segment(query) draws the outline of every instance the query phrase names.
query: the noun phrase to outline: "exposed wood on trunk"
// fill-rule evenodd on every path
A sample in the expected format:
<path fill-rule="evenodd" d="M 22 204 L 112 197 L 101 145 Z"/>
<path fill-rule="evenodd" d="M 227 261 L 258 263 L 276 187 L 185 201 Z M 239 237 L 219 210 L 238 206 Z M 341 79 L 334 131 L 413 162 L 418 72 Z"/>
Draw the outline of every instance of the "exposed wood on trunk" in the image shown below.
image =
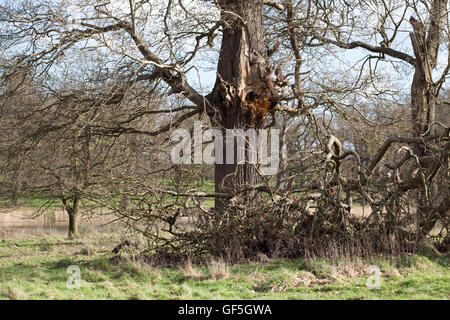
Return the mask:
<path fill-rule="evenodd" d="M 267 50 L 264 39 L 263 12 L 263 0 L 246 1 L 242 0 L 226 1 L 222 0 L 218 2 L 221 7 L 224 26 L 222 43 L 218 66 L 218 76 L 212 96 L 213 105 L 219 110 L 219 119 L 215 113 L 211 121 L 224 129 L 258 129 L 264 126 L 266 118 L 270 111 L 277 103 L 277 91 L 271 77 L 267 60 Z M 247 163 L 243 164 L 215 164 L 216 193 L 228 193 L 231 189 L 235 190 L 244 185 L 253 185 L 259 182 L 259 175 L 254 165 Z M 216 208 L 221 209 L 224 205 L 223 200 L 217 200 Z M 226 157 L 226 150 L 224 145 L 224 160 Z"/>
<path fill-rule="evenodd" d="M 410 22 L 413 27 L 413 31 L 410 35 L 412 45 L 416 61 L 413 82 L 411 88 L 412 127 L 415 137 L 424 137 L 434 134 L 432 127 L 435 121 L 436 91 L 436 86 L 433 81 L 432 76 L 432 71 L 436 67 L 438 55 L 438 51 L 440 44 L 443 21 L 446 13 L 447 0 L 435 0 L 432 4 L 430 19 L 430 24 L 427 31 L 424 25 L 413 17 L 410 18 Z M 425 218 L 430 215 L 435 205 L 437 190 L 437 184 L 433 180 L 435 173 L 422 183 L 423 187 L 418 198 L 418 213 L 421 220 L 431 221 Z M 431 155 L 427 149 L 418 143 L 414 145 L 414 152 L 420 159 Z M 420 170 L 427 173 L 433 172 L 434 161 L 426 163 L 420 162 Z M 430 226 L 426 226 L 428 230 Z"/>

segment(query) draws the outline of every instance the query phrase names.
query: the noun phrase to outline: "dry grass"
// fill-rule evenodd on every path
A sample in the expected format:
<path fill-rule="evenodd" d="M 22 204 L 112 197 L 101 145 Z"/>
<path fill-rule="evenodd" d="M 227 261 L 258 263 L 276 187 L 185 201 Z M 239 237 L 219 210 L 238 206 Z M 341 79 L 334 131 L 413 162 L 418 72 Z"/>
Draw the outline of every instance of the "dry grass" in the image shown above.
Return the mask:
<path fill-rule="evenodd" d="M 2 290 L 1 289 L 1 294 L 11 300 L 23 300 L 27 299 L 27 295 L 24 291 L 19 288 L 14 288 L 11 286 L 4 286 Z"/>
<path fill-rule="evenodd" d="M 32 237 L 61 236 L 67 235 L 68 223 L 68 218 L 66 213 L 61 210 L 51 209 L 38 214 L 38 208 L 16 207 L 18 208 L 0 208 L 0 238 L 9 238 L 24 239 Z M 99 214 L 92 217 L 81 215 L 79 219 L 79 231 L 81 235 L 95 233 L 98 231 L 107 232 L 111 229 L 116 229 L 121 228 L 120 223 L 108 224 L 114 217 L 104 214 Z"/>
<path fill-rule="evenodd" d="M 235 265 L 228 264 L 222 259 L 213 259 L 204 264 L 196 264 L 194 257 L 177 268 L 159 268 L 143 260 L 128 255 L 117 262 L 113 261 L 111 249 L 123 239 L 118 235 L 114 233 L 107 235 L 98 235 L 75 241 L 70 241 L 56 237 L 40 239 L 0 239 L 0 264 L 5 271 L 0 277 L 0 299 L 195 299 L 351 299 L 363 297 L 369 299 L 411 299 L 427 297 L 448 299 L 448 263 L 443 257 L 435 261 L 425 257 L 408 256 L 398 257 L 381 257 L 345 259 L 317 258 L 288 260 L 277 259 L 267 263 L 254 262 L 249 264 Z M 66 271 L 68 265 L 79 265 L 81 269 L 82 284 L 79 290 L 67 290 L 66 283 L 68 275 Z M 381 290 L 369 290 L 366 285 L 369 274 L 366 268 L 371 265 L 379 266 L 382 277 Z M 92 256 L 76 254 L 88 247 L 92 247 L 96 249 Z"/>
<path fill-rule="evenodd" d="M 95 254 L 96 252 L 96 250 L 92 247 L 89 245 L 87 245 L 81 249 L 78 253 L 78 254 L 87 256 L 91 256 Z"/>
<path fill-rule="evenodd" d="M 309 259 L 305 259 L 304 262 L 306 269 L 316 276 L 320 278 L 326 278 L 335 280 L 345 278 L 355 278 L 360 277 L 365 275 L 365 271 L 370 265 L 368 262 L 364 262 L 361 258 L 339 258 L 329 259 L 311 258 Z"/>
<path fill-rule="evenodd" d="M 221 258 L 219 259 L 211 259 L 208 265 L 209 276 L 214 280 L 224 280 L 229 279 L 231 274 L 230 269 L 226 262 Z"/>
<path fill-rule="evenodd" d="M 198 280 L 202 280 L 206 278 L 205 274 L 197 267 L 193 265 L 192 260 L 188 258 L 185 264 L 182 268 L 180 268 L 182 273 L 185 278 L 189 279 Z"/>

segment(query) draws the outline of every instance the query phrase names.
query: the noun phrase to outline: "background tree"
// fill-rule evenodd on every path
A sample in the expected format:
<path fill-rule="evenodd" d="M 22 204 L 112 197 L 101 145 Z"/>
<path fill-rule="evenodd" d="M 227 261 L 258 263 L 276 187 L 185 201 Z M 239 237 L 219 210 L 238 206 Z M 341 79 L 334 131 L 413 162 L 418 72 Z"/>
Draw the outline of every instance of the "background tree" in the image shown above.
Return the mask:
<path fill-rule="evenodd" d="M 30 164 L 28 155 L 33 146 L 33 142 L 28 143 L 24 143 L 23 137 L 27 135 L 29 128 L 23 124 L 24 119 L 30 116 L 30 109 L 32 109 L 42 102 L 42 97 L 39 92 L 32 83 L 32 79 L 23 71 L 9 78 L 3 91 L 1 100 L 0 127 L 1 136 L 0 143 L 2 161 L 1 162 L 1 182 L 6 192 L 10 193 L 11 205 L 18 206 L 21 192 L 22 192 L 26 182 L 25 176 L 29 176 L 34 175 L 29 169 Z"/>

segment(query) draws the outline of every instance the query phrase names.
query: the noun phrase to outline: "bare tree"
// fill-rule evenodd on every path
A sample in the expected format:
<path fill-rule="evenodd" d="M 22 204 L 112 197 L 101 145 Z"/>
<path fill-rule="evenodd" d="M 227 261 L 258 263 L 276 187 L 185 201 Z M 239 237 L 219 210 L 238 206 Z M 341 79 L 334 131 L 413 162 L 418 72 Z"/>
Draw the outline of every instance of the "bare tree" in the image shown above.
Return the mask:
<path fill-rule="evenodd" d="M 364 37 L 363 33 L 358 35 L 358 27 L 351 29 L 353 20 L 349 18 L 341 19 L 332 28 L 321 33 L 317 33 L 312 37 L 325 44 L 331 44 L 344 49 L 351 49 L 360 48 L 379 55 L 370 55 L 367 59 L 383 60 L 388 58 L 397 59 L 406 63 L 413 69 L 414 73 L 410 91 L 410 102 L 412 126 L 410 130 L 415 138 L 395 138 L 387 139 L 379 151 L 371 160 L 368 166 L 368 170 L 373 170 L 393 143 L 407 143 L 411 141 L 413 145 L 413 151 L 408 152 L 404 159 L 393 165 L 398 168 L 414 157 L 419 164 L 419 174 L 408 183 L 410 188 L 419 188 L 419 211 L 428 232 L 434 224 L 430 221 L 435 221 L 432 213 L 437 205 L 437 194 L 436 185 L 433 180 L 446 157 L 435 153 L 435 147 L 423 143 L 425 139 L 431 142 L 437 138 L 442 137 L 442 134 L 435 134 L 443 127 L 448 133 L 448 124 L 442 124 L 436 123 L 435 115 L 436 111 L 436 100 L 449 73 L 450 61 L 450 51 L 447 46 L 448 59 L 446 65 L 440 67 L 440 73 L 437 80 L 433 80 L 433 71 L 438 65 L 438 58 L 439 48 L 448 41 L 449 34 L 448 15 L 448 0 L 435 0 L 424 2 L 395 2 L 391 3 L 380 1 L 377 12 L 377 26 L 374 31 L 382 40 L 378 45 L 352 38 Z M 413 30 L 409 33 L 413 56 L 408 52 L 393 47 L 398 45 L 398 38 L 402 28 L 406 22 L 406 16 L 409 12 L 411 16 L 409 22 Z M 327 24 L 332 25 L 333 16 L 340 12 L 342 17 L 350 16 L 349 7 L 331 7 L 328 15 L 323 18 Z M 441 152 L 448 153 L 448 144 L 438 147 Z M 446 199 L 440 205 L 445 207 Z"/>
<path fill-rule="evenodd" d="M 375 247 L 382 246 L 392 234 L 409 245 L 411 237 L 423 238 L 440 218 L 447 226 L 448 198 L 434 187 L 436 179 L 448 166 L 448 124 L 435 121 L 436 106 L 445 105 L 438 97 L 448 76 L 449 64 L 438 60 L 440 52 L 448 54 L 448 2 L 444 0 L 422 1 L 292 1 L 235 0 L 231 1 L 137 1 L 121 2 L 73 1 L 71 12 L 67 13 L 63 2 L 42 0 L 37 3 L 5 3 L 0 6 L 0 21 L 6 42 L 5 59 L 13 62 L 3 67 L 3 75 L 14 74 L 18 66 L 34 66 L 48 88 L 53 88 L 61 74 L 71 74 L 71 81 L 82 78 L 81 95 L 74 93 L 66 95 L 80 100 L 92 89 L 101 96 L 102 105 L 119 107 L 119 114 L 103 112 L 97 121 L 87 122 L 93 135 L 123 139 L 127 134 L 135 142 L 168 135 L 172 129 L 206 116 L 211 126 L 220 129 L 259 129 L 281 124 L 284 128 L 282 149 L 290 152 L 276 177 L 263 177 L 256 166 L 248 161 L 238 165 L 234 149 L 234 163 L 215 163 L 215 193 L 189 189 L 191 178 L 183 166 L 163 166 L 163 171 L 174 169 L 175 183 L 171 189 L 150 177 L 161 170 L 149 170 L 133 164 L 113 173 L 111 186 L 103 190 L 118 213 L 151 239 L 157 248 L 192 248 L 217 254 L 230 254 L 231 247 L 238 243 L 243 246 L 244 257 L 259 251 L 274 252 L 284 246 L 295 251 L 308 246 L 304 239 L 317 240 L 332 235 L 339 239 L 358 239 L 360 233 L 374 234 Z M 171 103 L 161 108 L 140 109 L 142 102 L 129 105 L 135 112 L 120 114 L 131 87 L 135 98 L 154 82 Z M 400 228 L 398 222 L 405 216 L 404 195 L 419 192 L 420 228 L 411 233 Z M 399 128 L 384 120 L 379 108 L 398 110 L 406 104 L 410 105 L 411 128 Z M 350 215 L 354 193 L 370 204 L 372 214 L 362 222 Z M 80 109 L 89 114 L 98 106 L 90 96 Z M 201 198 L 215 198 L 215 212 L 204 207 Z M 398 179 L 398 170 L 409 169 L 407 179 Z M 413 78 L 406 93 L 403 86 L 412 70 Z M 103 79 L 107 88 L 103 93 L 95 87 Z M 405 49 L 405 30 L 410 36 L 410 46 Z M 86 64 L 86 73 L 79 73 L 80 60 Z M 122 197 L 122 205 L 113 200 L 118 192 Z M 385 176 L 383 170 L 389 166 L 393 175 Z M 187 228 L 181 221 L 187 219 L 194 229 Z M 208 67 L 216 71 L 212 77 L 205 72 Z M 369 128 L 384 128 L 381 133 Z M 227 151 L 224 145 L 222 153 L 226 159 Z"/>
<path fill-rule="evenodd" d="M 198 113 L 205 111 L 214 125 L 223 128 L 263 128 L 268 113 L 277 105 L 279 99 L 276 86 L 271 77 L 272 73 L 269 67 L 263 20 L 263 0 L 247 1 L 216 1 L 213 6 L 199 2 L 189 8 L 180 0 L 177 5 L 172 1 L 156 6 L 164 9 L 165 15 L 156 18 L 163 24 L 163 32 L 156 35 L 162 37 L 164 47 L 169 49 L 167 54 L 158 55 L 159 46 L 151 47 L 151 42 L 144 37 L 149 33 L 145 30 L 147 21 L 153 14 L 153 5 L 144 1 L 130 1 L 128 6 L 118 5 L 116 9 L 112 3 L 80 3 L 78 9 L 86 15 L 74 23 L 63 11 L 63 4 L 45 1 L 28 6 L 2 5 L 1 13 L 8 32 L 28 37 L 26 41 L 37 44 L 46 39 L 53 39 L 42 50 L 35 46 L 32 52 L 22 52 L 17 63 L 40 65 L 42 70 L 46 71 L 64 54 L 80 43 L 92 40 L 121 59 L 128 59 L 151 67 L 152 71 L 148 78 L 156 78 L 164 80 L 173 93 L 180 93 L 193 103 L 192 111 L 182 116 L 179 121 Z M 221 28 L 223 35 L 218 62 L 216 83 L 211 93 L 204 96 L 187 83 L 187 69 L 201 49 L 213 44 L 216 33 Z M 251 185 L 257 183 L 258 175 L 255 169 L 249 164 L 240 165 L 216 164 L 216 192 L 226 192 L 230 187 L 230 183 L 222 183 L 223 178 L 232 173 L 238 185 Z M 178 23 L 174 10 L 183 14 L 187 19 L 186 31 L 176 31 L 173 24 Z M 217 21 L 208 20 L 194 11 L 203 6 L 207 10 L 212 9 L 216 13 Z M 193 51 L 187 51 L 182 49 L 187 41 L 194 41 Z M 37 21 L 32 18 L 38 14 L 43 18 Z M 109 34 L 120 37 L 113 41 Z"/>
<path fill-rule="evenodd" d="M 28 76 L 24 70 L 12 76 L 7 79 L 6 84 L 1 96 L 1 101 L 0 130 L 1 134 L 0 145 L 2 158 L 1 165 L 1 182 L 6 185 L 6 189 L 10 192 L 11 203 L 14 207 L 19 205 L 19 198 L 25 183 L 24 178 L 32 174 L 29 169 L 30 164 L 28 154 L 32 148 L 32 143 L 22 143 L 22 137 L 27 134 L 28 127 L 22 123 L 30 116 L 30 109 L 32 109 L 42 102 L 42 96 L 32 82 L 32 78 Z"/>

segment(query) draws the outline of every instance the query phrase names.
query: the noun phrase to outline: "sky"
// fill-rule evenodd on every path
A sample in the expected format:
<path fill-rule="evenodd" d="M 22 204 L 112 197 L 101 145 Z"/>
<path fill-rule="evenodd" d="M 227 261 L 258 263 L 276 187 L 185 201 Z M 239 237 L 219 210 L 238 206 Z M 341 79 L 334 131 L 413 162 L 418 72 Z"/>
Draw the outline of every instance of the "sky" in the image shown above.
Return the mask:
<path fill-rule="evenodd" d="M 311 70 L 318 75 L 335 72 L 348 75 L 348 77 L 356 78 L 361 68 L 363 59 L 370 53 L 362 49 L 346 50 L 342 49 L 334 49 L 334 56 L 316 58 L 314 54 L 302 54 L 305 60 L 303 72 Z M 216 68 L 220 38 L 217 38 L 215 49 L 202 50 L 184 70 L 188 69 L 187 78 L 189 83 L 203 94 L 207 94 L 212 88 L 216 79 Z M 145 24 L 141 24 L 140 31 L 144 33 L 147 44 L 162 57 L 169 56 L 169 50 L 162 42 L 164 21 L 161 16 L 164 16 L 166 1 L 150 1 L 148 7 L 143 8 L 142 12 L 149 15 Z M 398 60 L 389 59 L 395 63 L 380 62 L 379 71 L 385 74 L 394 75 L 396 85 L 400 86 L 409 87 L 411 83 L 413 68 L 400 65 Z M 368 4 L 364 12 L 353 12 L 361 18 L 358 24 L 366 28 L 369 33 L 379 26 L 379 16 L 383 12 L 376 0 L 365 0 Z M 218 12 L 202 4 L 200 0 L 183 0 L 183 4 L 197 18 L 212 21 L 218 18 Z M 86 0 L 61 0 L 66 14 L 74 21 L 78 22 L 92 13 L 82 9 Z M 409 36 L 410 26 L 406 20 L 402 25 L 396 41 L 393 46 L 412 55 Z M 184 20 L 184 12 L 179 8 L 173 11 L 171 17 L 167 22 L 172 30 L 182 31 L 189 27 Z M 129 15 L 129 2 L 122 0 L 111 0 L 108 9 L 118 16 Z M 178 56 L 183 52 L 190 51 L 195 42 L 194 37 L 188 37 L 176 42 Z M 439 69 L 434 72 L 436 78 L 447 62 L 447 49 L 443 43 L 439 58 Z M 112 48 L 123 51 L 123 39 L 110 38 L 106 40 Z M 128 46 L 124 49 L 130 56 L 134 56 L 138 59 L 143 59 L 133 46 Z M 393 80 L 386 77 L 384 82 L 380 78 L 378 84 L 385 87 L 391 86 Z M 366 40 L 372 44 L 378 44 L 380 38 L 365 39 L 361 37 L 352 40 Z M 386 0 L 389 5 L 395 5 L 400 0 Z M 79 28 L 77 24 L 68 24 L 67 28 Z M 401 8 L 394 13 L 394 17 L 399 16 L 401 12 Z M 404 18 L 408 19 L 413 12 L 408 12 Z M 0 0 L 1 5 L 7 0 Z M 280 59 L 274 63 L 281 63 Z M 400 66 L 400 73 L 396 70 Z"/>

